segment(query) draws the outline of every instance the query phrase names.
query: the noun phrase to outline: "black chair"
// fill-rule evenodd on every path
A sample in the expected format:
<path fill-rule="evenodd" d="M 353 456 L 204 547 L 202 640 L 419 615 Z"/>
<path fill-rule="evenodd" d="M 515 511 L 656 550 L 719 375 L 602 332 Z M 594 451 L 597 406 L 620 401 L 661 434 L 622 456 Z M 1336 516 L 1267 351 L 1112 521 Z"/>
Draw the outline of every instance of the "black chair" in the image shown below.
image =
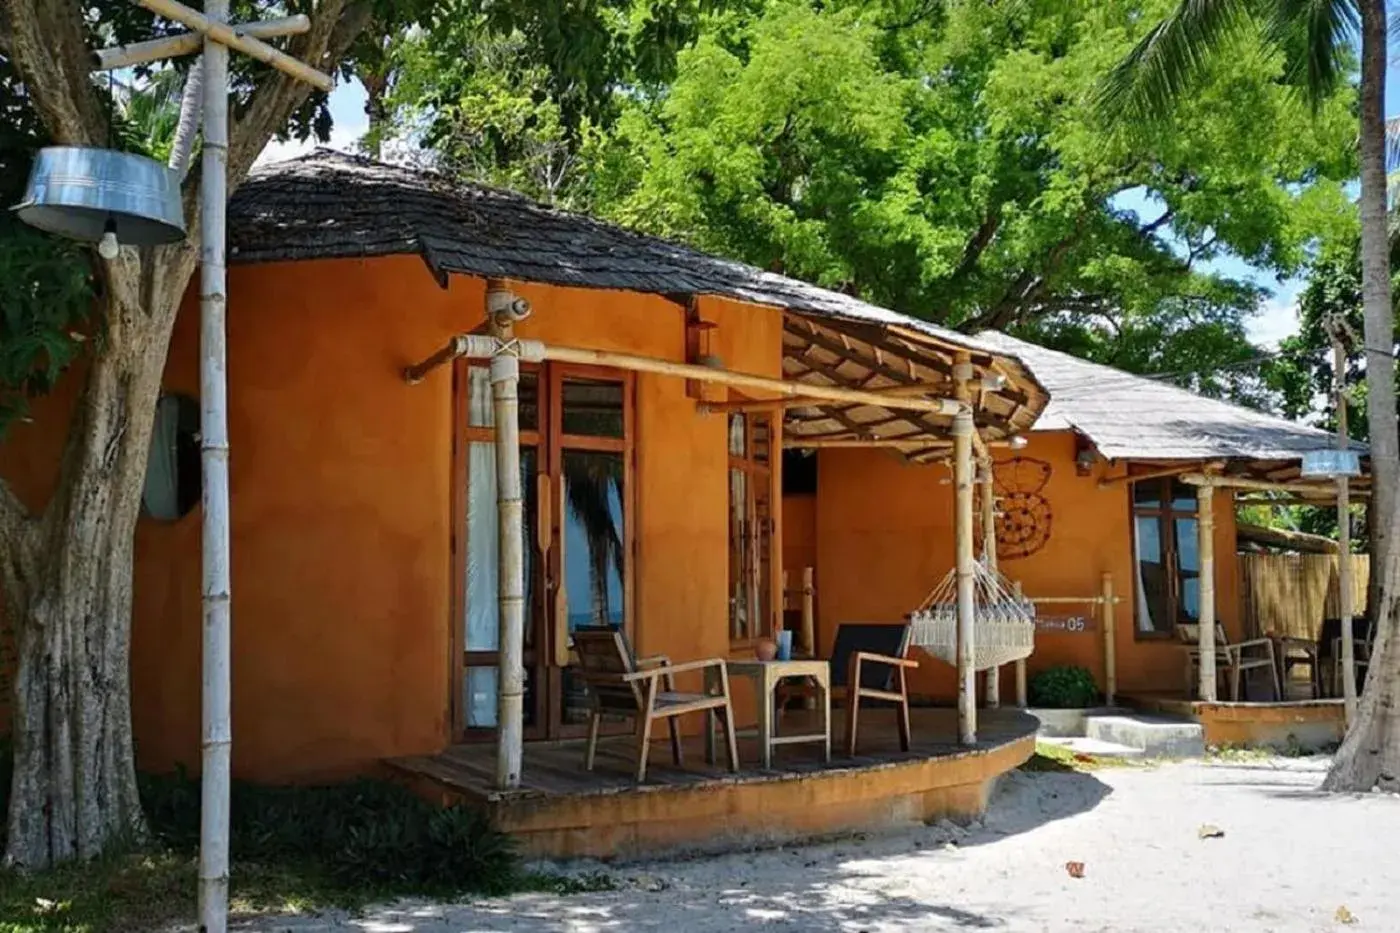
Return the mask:
<path fill-rule="evenodd" d="M 861 706 L 891 706 L 896 710 L 901 750 L 908 752 L 911 741 L 911 731 L 906 669 L 918 667 L 918 662 L 906 658 L 912 629 L 908 623 L 840 623 L 837 628 L 830 660 L 830 677 L 833 702 L 843 697 L 847 712 L 846 727 L 846 749 L 848 755 L 856 755 Z"/>

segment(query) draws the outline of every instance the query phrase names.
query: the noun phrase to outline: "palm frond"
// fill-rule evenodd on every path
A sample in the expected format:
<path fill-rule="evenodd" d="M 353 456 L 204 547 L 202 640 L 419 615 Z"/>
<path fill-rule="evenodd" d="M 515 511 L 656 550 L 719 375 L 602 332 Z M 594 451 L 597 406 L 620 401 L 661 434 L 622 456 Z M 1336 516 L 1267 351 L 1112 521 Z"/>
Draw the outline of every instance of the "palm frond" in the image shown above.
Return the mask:
<path fill-rule="evenodd" d="M 1167 115 L 1176 101 L 1200 78 L 1212 56 L 1221 52 L 1229 40 L 1249 23 L 1254 8 L 1250 0 L 1182 0 L 1177 9 L 1150 30 L 1132 51 L 1103 79 L 1096 96 L 1096 106 L 1102 116 L 1111 122 L 1120 122 L 1127 118 L 1159 119 Z"/>
<path fill-rule="evenodd" d="M 1301 88 L 1314 110 L 1347 78 L 1353 64 L 1353 42 L 1359 35 L 1360 19 L 1356 0 L 1275 0 L 1269 7 L 1264 33 L 1265 41 L 1283 50 L 1287 64 L 1285 75 L 1289 83 Z"/>

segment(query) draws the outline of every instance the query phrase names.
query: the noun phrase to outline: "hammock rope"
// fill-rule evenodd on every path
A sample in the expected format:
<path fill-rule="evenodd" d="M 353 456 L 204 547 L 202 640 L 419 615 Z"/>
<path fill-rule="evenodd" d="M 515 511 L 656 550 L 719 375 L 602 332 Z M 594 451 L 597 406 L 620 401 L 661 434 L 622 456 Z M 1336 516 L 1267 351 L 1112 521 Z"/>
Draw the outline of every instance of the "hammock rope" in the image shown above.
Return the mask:
<path fill-rule="evenodd" d="M 994 668 L 1029 656 L 1034 648 L 1035 610 L 1033 602 L 1015 593 L 1012 583 L 999 572 L 979 561 L 974 563 L 974 669 L 979 671 Z M 957 582 L 955 569 L 949 572 L 911 615 L 911 642 L 950 664 L 957 665 Z"/>

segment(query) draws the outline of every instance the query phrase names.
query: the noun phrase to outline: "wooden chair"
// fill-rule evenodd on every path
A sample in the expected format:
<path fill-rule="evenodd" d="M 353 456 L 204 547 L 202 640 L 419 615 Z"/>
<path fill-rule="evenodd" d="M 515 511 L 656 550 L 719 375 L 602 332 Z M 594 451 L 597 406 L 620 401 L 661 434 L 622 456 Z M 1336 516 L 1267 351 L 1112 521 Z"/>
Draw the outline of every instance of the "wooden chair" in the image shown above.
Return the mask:
<path fill-rule="evenodd" d="M 573 632 L 573 647 L 577 655 L 580 677 L 588 691 L 592 704 L 585 757 L 585 770 L 593 770 L 600 723 L 603 715 L 616 715 L 636 720 L 638 741 L 637 782 L 645 781 L 653 722 L 663 719 L 667 722 L 674 763 L 682 765 L 681 739 L 676 717 L 690 713 L 706 713 L 706 726 L 713 735 L 713 716 L 718 716 L 725 734 L 730 770 L 738 772 L 738 759 L 727 673 L 724 660 L 718 658 L 673 665 L 665 655 L 636 660 L 622 632 L 611 628 L 585 628 Z M 675 674 L 694 671 L 706 673 L 706 687 L 703 693 L 683 693 L 676 691 Z M 716 684 L 718 692 L 710 693 L 710 683 Z"/>
<path fill-rule="evenodd" d="M 1369 663 L 1372 655 L 1374 627 L 1369 625 L 1369 620 L 1361 619 L 1353 619 L 1353 659 L 1358 696 L 1363 689 L 1369 669 Z M 1334 665 L 1333 680 L 1335 694 L 1340 697 L 1344 691 L 1342 684 L 1344 665 L 1342 654 L 1342 639 L 1338 637 L 1332 641 L 1332 648 Z M 1361 627 L 1358 622 L 1365 623 L 1365 631 L 1358 636 L 1356 629 Z"/>
<path fill-rule="evenodd" d="M 1230 676 L 1230 696 L 1232 701 L 1239 701 L 1242 675 L 1249 670 L 1267 669 L 1276 700 L 1283 700 L 1283 695 L 1272 640 L 1268 638 L 1253 639 L 1231 644 L 1222 625 L 1217 622 L 1215 651 L 1217 678 L 1222 672 Z M 1199 624 L 1177 624 L 1176 631 L 1185 651 L 1187 696 L 1193 696 L 1198 683 L 1199 655 Z"/>
<path fill-rule="evenodd" d="M 911 741 L 910 715 L 905 670 L 918 667 L 920 662 L 906 658 L 911 632 L 910 624 L 858 623 L 840 623 L 837 628 L 830 663 L 831 687 L 834 701 L 844 698 L 846 710 L 846 751 L 851 757 L 856 754 L 862 700 L 891 705 L 895 708 L 901 749 L 908 752 Z M 779 689 L 779 709 L 783 706 L 784 689 Z"/>

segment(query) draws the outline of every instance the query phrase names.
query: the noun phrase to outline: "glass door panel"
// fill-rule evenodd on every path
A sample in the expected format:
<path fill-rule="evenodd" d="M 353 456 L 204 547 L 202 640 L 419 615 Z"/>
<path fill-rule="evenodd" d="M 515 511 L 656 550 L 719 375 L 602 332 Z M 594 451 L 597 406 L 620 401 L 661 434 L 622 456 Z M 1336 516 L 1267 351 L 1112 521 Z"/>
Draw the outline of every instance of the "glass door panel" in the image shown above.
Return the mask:
<path fill-rule="evenodd" d="M 623 627 L 625 620 L 624 586 L 626 557 L 625 456 L 620 452 L 565 449 L 561 456 L 561 481 L 562 499 L 560 536 L 564 589 L 563 605 L 568 634 L 582 627 Z M 561 722 L 567 726 L 586 722 L 587 704 L 582 687 L 567 666 L 562 673 Z"/>

